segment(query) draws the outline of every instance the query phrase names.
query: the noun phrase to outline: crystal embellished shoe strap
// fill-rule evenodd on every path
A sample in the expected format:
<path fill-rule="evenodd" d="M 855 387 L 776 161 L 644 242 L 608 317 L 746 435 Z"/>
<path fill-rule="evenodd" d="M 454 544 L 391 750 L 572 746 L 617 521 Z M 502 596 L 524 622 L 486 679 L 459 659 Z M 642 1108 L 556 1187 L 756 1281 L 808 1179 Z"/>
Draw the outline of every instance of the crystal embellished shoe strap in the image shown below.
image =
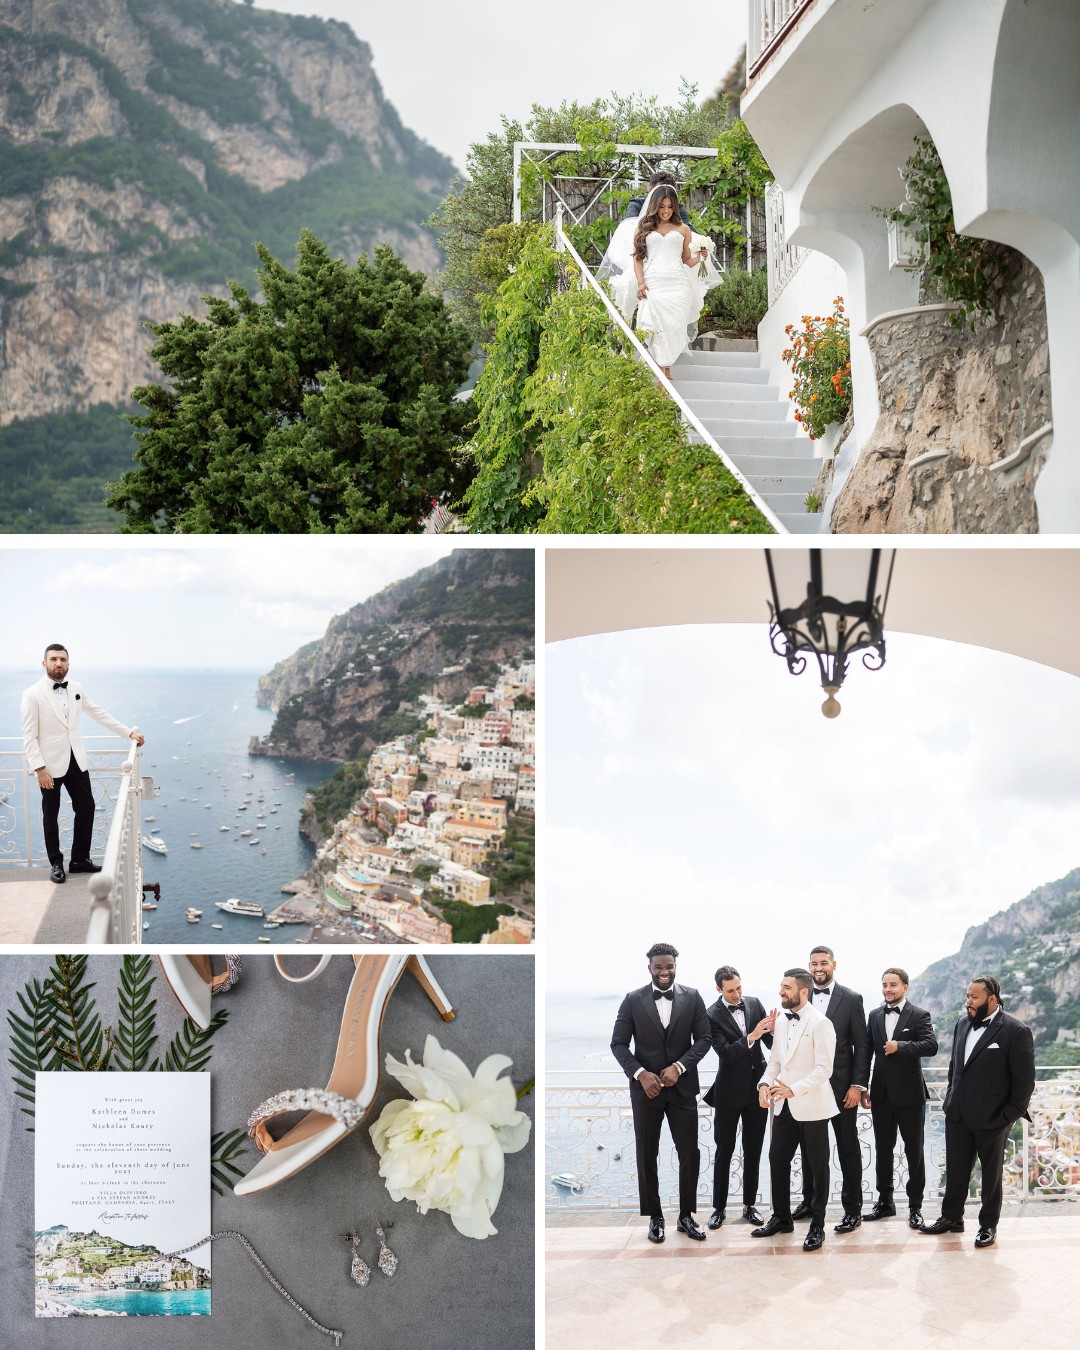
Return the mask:
<path fill-rule="evenodd" d="M 368 1107 L 357 1100 L 344 1097 L 326 1089 L 292 1089 L 276 1094 L 255 1108 L 247 1123 L 248 1134 L 262 1153 L 269 1152 L 272 1142 L 263 1122 L 276 1115 L 297 1110 L 314 1111 L 331 1117 L 350 1129 L 361 1122 Z"/>
<path fill-rule="evenodd" d="M 250 1242 L 243 1234 L 233 1231 L 221 1231 L 210 1235 L 189 1246 L 174 1252 L 162 1253 L 163 1257 L 170 1259 L 185 1255 L 204 1245 L 225 1238 L 235 1238 L 242 1244 L 255 1266 L 282 1298 L 309 1323 L 321 1333 L 331 1338 L 335 1346 L 340 1346 L 344 1334 L 342 1330 L 329 1328 L 320 1323 L 298 1302 L 272 1273 L 263 1261 Z"/>
<path fill-rule="evenodd" d="M 242 971 L 242 959 L 240 955 L 225 955 L 226 971 L 212 979 L 211 990 L 212 995 L 218 995 L 229 991 L 239 982 Z"/>

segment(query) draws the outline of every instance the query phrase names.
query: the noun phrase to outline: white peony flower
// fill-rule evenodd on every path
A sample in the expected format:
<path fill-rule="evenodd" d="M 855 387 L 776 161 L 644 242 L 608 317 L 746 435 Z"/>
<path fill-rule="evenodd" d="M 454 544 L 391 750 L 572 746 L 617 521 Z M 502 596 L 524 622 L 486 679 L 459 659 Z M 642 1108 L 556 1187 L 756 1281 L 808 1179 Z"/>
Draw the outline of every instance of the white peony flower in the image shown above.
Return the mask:
<path fill-rule="evenodd" d="M 433 1035 L 426 1038 L 422 1064 L 415 1064 L 408 1049 L 405 1064 L 386 1055 L 386 1069 L 415 1097 L 414 1102 L 402 1099 L 389 1102 L 369 1132 L 381 1160 L 379 1171 L 393 1200 L 412 1199 L 422 1214 L 433 1208 L 448 1213 L 459 1233 L 479 1239 L 497 1233 L 490 1220 L 502 1192 L 505 1154 L 520 1151 L 530 1138 L 531 1120 L 517 1108 L 517 1098 L 511 1078 L 498 1076 L 513 1063 L 504 1055 L 490 1055 L 479 1066 L 474 1077 L 459 1057 L 441 1047 Z"/>

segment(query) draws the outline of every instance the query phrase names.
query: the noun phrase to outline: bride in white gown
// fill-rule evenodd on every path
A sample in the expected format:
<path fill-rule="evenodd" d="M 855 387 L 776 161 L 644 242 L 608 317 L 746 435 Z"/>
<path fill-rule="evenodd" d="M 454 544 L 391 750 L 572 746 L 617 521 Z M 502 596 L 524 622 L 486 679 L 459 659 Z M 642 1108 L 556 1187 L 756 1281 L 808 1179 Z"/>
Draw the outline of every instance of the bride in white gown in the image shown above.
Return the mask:
<path fill-rule="evenodd" d="M 613 238 L 600 274 L 610 276 L 614 298 L 628 321 L 637 308 L 637 327 L 651 334 L 646 343 L 652 357 L 667 378 L 671 379 L 671 366 L 687 348 L 694 334 L 706 291 L 720 281 L 721 275 L 705 247 L 691 253 L 691 230 L 680 221 L 677 191 L 663 184 L 651 190 L 638 218 L 622 222 Z"/>

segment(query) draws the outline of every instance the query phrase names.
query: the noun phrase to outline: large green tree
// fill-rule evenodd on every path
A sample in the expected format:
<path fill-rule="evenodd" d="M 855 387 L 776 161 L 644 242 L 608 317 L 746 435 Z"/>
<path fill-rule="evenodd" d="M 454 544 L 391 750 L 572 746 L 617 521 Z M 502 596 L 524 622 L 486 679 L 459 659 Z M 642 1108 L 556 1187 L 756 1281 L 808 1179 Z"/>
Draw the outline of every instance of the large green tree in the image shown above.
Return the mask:
<path fill-rule="evenodd" d="M 146 413 L 132 418 L 139 444 L 135 467 L 112 486 L 106 504 L 125 515 L 125 531 L 238 533 L 399 532 L 415 531 L 434 501 L 458 497 L 468 481 L 454 459 L 470 414 L 454 395 L 467 373 L 470 336 L 451 319 L 442 300 L 386 246 L 350 267 L 304 230 L 293 271 L 258 245 L 261 301 L 237 283 L 230 283 L 231 300 L 205 297 L 209 317 L 151 326 L 156 340 L 150 351 L 170 383 L 141 386 L 131 395 Z"/>

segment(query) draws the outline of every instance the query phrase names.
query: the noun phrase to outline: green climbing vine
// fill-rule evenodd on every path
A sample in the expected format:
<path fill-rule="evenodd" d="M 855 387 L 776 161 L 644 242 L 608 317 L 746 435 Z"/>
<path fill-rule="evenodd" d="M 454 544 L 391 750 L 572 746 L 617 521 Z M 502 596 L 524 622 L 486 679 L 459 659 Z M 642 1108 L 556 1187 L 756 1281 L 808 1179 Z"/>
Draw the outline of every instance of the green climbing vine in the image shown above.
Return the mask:
<path fill-rule="evenodd" d="M 955 227 L 950 186 L 935 145 L 930 139 L 915 137 L 916 150 L 901 169 L 906 191 L 906 204 L 892 208 L 873 208 L 887 220 L 903 226 L 927 254 L 921 268 L 925 292 L 956 302 L 960 310 L 949 319 L 956 326 L 973 322 L 976 316 L 992 309 L 994 284 L 1008 255 L 1004 247 L 994 242 L 958 233 Z"/>
<path fill-rule="evenodd" d="M 473 532 L 692 533 L 763 533 L 771 529 L 737 481 L 710 450 L 689 444 L 676 408 L 644 365 L 624 353 L 623 340 L 596 294 L 576 288 L 577 268 L 553 251 L 551 227 L 534 227 L 510 275 L 492 298 L 490 316 L 495 330 L 486 366 L 476 388 L 477 432 L 467 448 L 477 472 L 465 497 L 467 525 Z"/>

